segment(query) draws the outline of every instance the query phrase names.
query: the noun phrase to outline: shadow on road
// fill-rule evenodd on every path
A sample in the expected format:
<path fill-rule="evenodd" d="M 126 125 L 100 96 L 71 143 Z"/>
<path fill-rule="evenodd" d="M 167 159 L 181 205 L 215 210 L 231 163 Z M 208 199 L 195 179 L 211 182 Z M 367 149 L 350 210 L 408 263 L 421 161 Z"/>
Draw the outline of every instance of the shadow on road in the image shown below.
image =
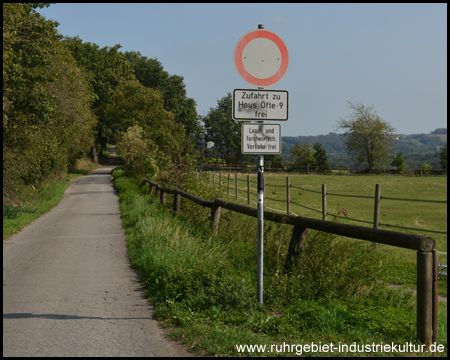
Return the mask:
<path fill-rule="evenodd" d="M 105 320 L 136 320 L 153 319 L 150 317 L 137 317 L 133 318 L 129 317 L 121 318 L 105 318 L 101 317 L 79 316 L 74 315 L 56 314 L 43 314 L 21 313 L 12 313 L 10 314 L 3 314 L 3 319 L 24 319 L 37 318 L 55 320 L 75 320 L 82 319 Z"/>

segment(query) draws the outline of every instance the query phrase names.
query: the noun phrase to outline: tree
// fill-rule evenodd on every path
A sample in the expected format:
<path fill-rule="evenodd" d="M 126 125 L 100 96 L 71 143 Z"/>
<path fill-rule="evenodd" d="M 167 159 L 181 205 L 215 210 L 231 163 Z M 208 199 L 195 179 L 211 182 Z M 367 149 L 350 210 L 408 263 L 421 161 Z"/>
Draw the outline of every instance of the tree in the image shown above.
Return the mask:
<path fill-rule="evenodd" d="M 432 170 L 432 166 L 426 162 L 423 162 L 420 168 L 420 170 L 421 174 L 425 174 L 427 175 L 431 174 Z"/>
<path fill-rule="evenodd" d="M 132 177 L 136 177 L 140 180 L 144 178 L 151 180 L 157 175 L 159 170 L 156 161 L 158 151 L 157 148 L 151 139 L 146 139 L 142 128 L 138 125 L 133 126 L 128 128 L 126 132 L 121 133 L 117 143 L 117 154 L 122 160 L 124 170 L 126 175 Z"/>
<path fill-rule="evenodd" d="M 349 155 L 354 155 L 358 163 L 368 162 L 369 173 L 375 166 L 387 163 L 390 156 L 390 151 L 394 143 L 396 137 L 394 133 L 397 130 L 377 115 L 373 110 L 373 106 L 366 106 L 361 103 L 355 104 L 348 102 L 350 104 L 349 108 L 354 112 L 346 119 L 341 118 L 338 122 L 337 129 L 344 129 L 347 131 L 342 135 Z"/>
<path fill-rule="evenodd" d="M 125 52 L 125 56 L 133 68 L 136 78 L 146 87 L 155 89 L 161 91 L 164 101 L 164 107 L 167 111 L 171 111 L 175 117 L 175 121 L 181 123 L 184 127 L 187 135 L 192 138 L 193 143 L 198 141 L 201 131 L 201 126 L 197 114 L 195 100 L 186 96 L 186 91 L 183 77 L 178 75 L 171 75 L 163 69 L 162 64 L 156 59 L 148 58 L 135 51 L 130 52 Z"/>
<path fill-rule="evenodd" d="M 284 169 L 286 165 L 286 162 L 284 158 L 280 155 L 265 155 L 264 158 L 264 162 L 266 167 L 269 166 L 271 166 L 275 168 L 276 169 Z"/>
<path fill-rule="evenodd" d="M 313 152 L 311 142 L 305 145 L 298 143 L 294 147 L 291 151 L 292 161 L 292 167 L 298 170 L 305 169 L 309 166 L 313 166 L 317 164 L 315 157 Z"/>
<path fill-rule="evenodd" d="M 397 171 L 400 173 L 402 173 L 405 169 L 406 167 L 404 158 L 402 152 L 399 152 L 395 158 L 391 161 L 391 165 L 397 167 Z"/>
<path fill-rule="evenodd" d="M 173 113 L 165 110 L 163 105 L 164 103 L 161 92 L 151 88 L 146 88 L 137 80 L 123 81 L 110 95 L 111 101 L 100 108 L 104 118 L 104 123 L 115 134 L 122 132 L 126 132 L 128 128 L 133 126 L 138 125 L 143 129 L 146 138 L 151 139 L 161 150 L 163 149 L 172 156 L 172 161 L 177 163 L 181 154 L 185 151 L 186 141 L 185 130 L 181 124 L 175 122 Z"/>
<path fill-rule="evenodd" d="M 3 7 L 4 19 L 3 36 L 3 163 L 3 195 L 4 203 L 17 203 L 26 198 L 25 194 L 28 187 L 36 187 L 45 180 L 65 173 L 77 157 L 81 157 L 89 148 L 93 138 L 92 128 L 95 124 L 95 115 L 90 111 L 93 98 L 85 73 L 81 70 L 63 43 L 56 29 L 58 23 L 46 20 L 35 10 L 49 4 L 4 3 Z"/>
<path fill-rule="evenodd" d="M 19 120 L 22 124 L 39 123 L 48 119 L 54 108 L 51 98 L 43 85 L 52 81 L 45 70 L 49 63 L 49 59 L 45 56 L 52 52 L 54 43 L 60 39 L 56 29 L 57 23 L 45 19 L 34 9 L 49 6 L 49 4 L 3 3 L 3 123 L 4 127 L 21 127 Z M 8 123 L 9 117 L 15 117 L 15 122 Z"/>
<path fill-rule="evenodd" d="M 322 148 L 322 144 L 318 142 L 316 142 L 313 147 L 314 151 L 315 149 L 314 158 L 315 158 L 318 169 L 318 171 L 323 172 L 331 172 L 330 166 L 329 164 L 326 149 Z"/>
<path fill-rule="evenodd" d="M 73 56 L 77 61 L 78 65 L 84 69 L 89 75 L 90 83 L 96 96 L 93 106 L 94 111 L 98 117 L 97 134 L 97 143 L 101 145 L 101 153 L 106 147 L 108 142 L 114 138 L 113 130 L 109 126 L 108 121 L 103 112 L 105 105 L 111 103 L 111 95 L 113 90 L 125 80 L 135 80 L 132 67 L 125 57 L 123 53 L 119 51 L 121 45 L 117 44 L 112 47 L 106 47 L 100 48 L 97 44 L 85 43 L 78 37 L 67 37 L 63 40 L 68 46 Z"/>
<path fill-rule="evenodd" d="M 439 154 L 440 164 L 442 168 L 443 169 L 447 169 L 447 145 L 445 145 L 441 150 Z"/>
<path fill-rule="evenodd" d="M 447 128 L 438 128 L 431 132 L 431 134 L 447 134 Z"/>
<path fill-rule="evenodd" d="M 241 150 L 241 124 L 232 119 L 232 97 L 231 93 L 229 93 L 219 100 L 216 108 L 210 108 L 208 113 L 203 119 L 205 126 L 205 143 L 209 141 L 214 142 L 214 148 L 219 154 L 223 162 L 240 161 L 243 157 Z"/>

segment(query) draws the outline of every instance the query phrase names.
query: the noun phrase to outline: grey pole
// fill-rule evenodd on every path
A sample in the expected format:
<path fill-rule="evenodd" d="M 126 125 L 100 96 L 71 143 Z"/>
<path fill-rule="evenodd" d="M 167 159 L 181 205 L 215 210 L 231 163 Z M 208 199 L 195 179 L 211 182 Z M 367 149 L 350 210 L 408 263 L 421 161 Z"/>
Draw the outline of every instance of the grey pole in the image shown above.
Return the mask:
<path fill-rule="evenodd" d="M 263 238 L 264 204 L 264 155 L 260 154 L 258 159 L 257 200 L 257 297 L 259 305 L 263 306 Z M 259 24 L 257 29 L 264 29 L 264 25 Z"/>
<path fill-rule="evenodd" d="M 257 188 L 258 186 L 257 201 L 257 298 L 260 305 L 263 305 L 263 231 L 264 209 L 264 155 L 259 155 L 258 164 L 258 181 Z"/>

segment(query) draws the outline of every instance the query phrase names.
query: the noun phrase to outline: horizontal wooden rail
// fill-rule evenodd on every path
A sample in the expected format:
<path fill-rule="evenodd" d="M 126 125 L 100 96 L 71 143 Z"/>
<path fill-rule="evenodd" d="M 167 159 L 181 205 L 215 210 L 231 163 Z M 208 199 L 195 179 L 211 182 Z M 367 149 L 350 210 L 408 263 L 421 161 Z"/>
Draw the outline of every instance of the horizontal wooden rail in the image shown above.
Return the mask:
<path fill-rule="evenodd" d="M 205 200 L 194 195 L 190 194 L 178 189 L 172 189 L 164 187 L 161 186 L 153 182 L 146 180 L 144 181 L 160 190 L 159 191 L 172 194 L 177 194 L 190 200 L 204 207 L 206 207 L 211 208 L 214 202 L 214 201 L 209 200 Z"/>
<path fill-rule="evenodd" d="M 338 235 L 399 247 L 426 252 L 432 252 L 437 244 L 433 238 L 419 235 L 402 233 L 386 230 L 376 229 L 352 225 L 343 224 L 321 220 L 298 216 L 277 213 L 269 211 L 264 211 L 264 218 L 270 221 L 293 225 L 300 225 L 304 227 L 320 231 L 332 233 Z M 213 201 L 217 205 L 230 210 L 254 217 L 256 217 L 257 209 L 217 198 Z"/>
<path fill-rule="evenodd" d="M 264 213 L 264 219 L 275 222 L 292 225 L 299 225 L 307 228 L 353 238 L 419 251 L 430 252 L 434 250 L 436 246 L 435 240 L 430 237 L 412 234 L 403 233 L 387 230 L 376 229 L 321 220 L 298 216 L 278 213 L 266 210 Z M 218 198 L 214 200 L 205 200 L 196 196 L 177 189 L 171 189 L 159 186 L 155 183 L 146 180 L 150 185 L 155 186 L 161 191 L 173 194 L 178 194 L 204 207 L 212 208 L 213 204 L 223 208 L 253 217 L 257 217 L 257 209 Z"/>
<path fill-rule="evenodd" d="M 205 200 L 196 196 L 193 195 L 180 190 L 176 189 L 176 193 L 204 207 L 211 208 L 213 207 L 214 201 L 209 200 Z"/>

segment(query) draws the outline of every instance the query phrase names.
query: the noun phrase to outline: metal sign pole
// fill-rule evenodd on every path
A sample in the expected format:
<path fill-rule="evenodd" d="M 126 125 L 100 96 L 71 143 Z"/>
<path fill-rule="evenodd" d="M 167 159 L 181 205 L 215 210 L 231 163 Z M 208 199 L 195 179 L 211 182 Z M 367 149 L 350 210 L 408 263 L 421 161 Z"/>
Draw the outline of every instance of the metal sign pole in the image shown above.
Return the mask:
<path fill-rule="evenodd" d="M 257 297 L 259 305 L 263 305 L 263 237 L 264 205 L 264 155 L 260 154 L 258 160 L 258 175 L 257 188 L 258 192 L 257 197 Z"/>
<path fill-rule="evenodd" d="M 258 193 L 257 198 L 257 297 L 259 305 L 262 306 L 263 304 L 263 243 L 264 235 L 263 231 L 264 213 L 264 155 L 260 153 L 258 160 L 258 180 L 257 189 Z M 257 29 L 264 29 L 264 25 L 259 24 Z M 259 89 L 263 89 L 261 86 Z"/>
<path fill-rule="evenodd" d="M 260 153 L 258 160 L 258 167 L 257 190 L 257 299 L 260 306 L 264 305 L 263 304 L 263 243 L 264 235 L 263 231 L 264 213 L 264 155 Z M 257 29 L 264 29 L 264 25 L 259 24 Z M 259 89 L 263 89 L 261 86 Z"/>
<path fill-rule="evenodd" d="M 283 90 L 279 91 L 263 91 L 264 87 L 273 85 L 281 79 L 286 72 L 289 61 L 289 56 L 287 48 L 283 41 L 275 34 L 264 29 L 264 25 L 259 24 L 258 29 L 245 34 L 236 45 L 233 58 L 236 69 L 243 80 L 252 85 L 257 86 L 259 90 L 237 89 L 233 90 L 233 107 L 232 116 L 234 120 L 248 120 L 257 122 L 246 127 L 242 126 L 242 140 L 241 149 L 242 153 L 258 154 L 257 234 L 257 297 L 259 305 L 263 305 L 263 231 L 264 209 L 264 154 L 281 154 L 281 131 L 280 126 L 264 127 L 263 122 L 269 120 L 279 120 L 286 121 L 288 117 L 288 92 Z M 278 68 L 274 74 L 274 65 Z M 244 128 L 247 132 L 244 138 Z"/>

